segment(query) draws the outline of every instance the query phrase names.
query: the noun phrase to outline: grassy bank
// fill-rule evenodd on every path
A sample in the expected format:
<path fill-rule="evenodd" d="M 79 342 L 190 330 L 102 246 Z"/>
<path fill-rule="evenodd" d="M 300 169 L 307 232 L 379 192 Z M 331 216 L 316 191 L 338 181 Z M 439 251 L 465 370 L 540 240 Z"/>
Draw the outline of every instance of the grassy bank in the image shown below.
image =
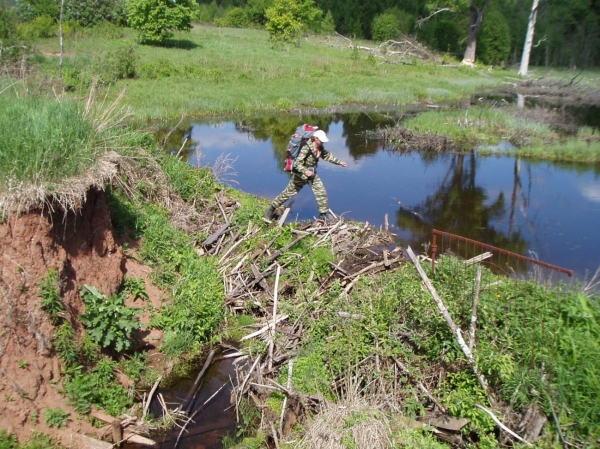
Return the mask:
<path fill-rule="evenodd" d="M 71 88 L 78 82 L 86 83 L 92 75 L 92 67 L 97 76 L 110 72 L 117 65 L 124 62 L 116 56 L 131 51 L 129 58 L 135 61 L 134 78 L 117 80 L 112 89 L 117 92 L 126 87 L 125 101 L 133 110 L 137 119 L 177 117 L 181 115 L 197 115 L 286 110 L 303 110 L 307 108 L 333 108 L 349 104 L 386 105 L 401 105 L 424 100 L 433 101 L 456 100 L 481 88 L 499 85 L 508 72 L 485 74 L 466 68 L 454 68 L 416 59 L 407 60 L 407 64 L 387 64 L 362 51 L 349 49 L 346 41 L 334 38 L 312 37 L 303 40 L 298 47 L 273 48 L 266 31 L 195 26 L 190 34 L 177 34 L 168 47 L 137 46 L 134 33 L 125 28 L 112 32 L 83 34 L 66 38 L 65 46 L 66 56 L 65 65 Z M 44 70 L 49 75 L 56 75 L 59 49 L 57 39 L 36 41 L 35 48 Z"/>
<path fill-rule="evenodd" d="M 149 326 L 166 332 L 161 349 L 167 360 L 185 362 L 222 340 L 239 339 L 256 328 L 249 326 L 273 310 L 273 272 L 265 277 L 266 286 L 227 299 L 224 279 L 231 270 L 239 277 L 281 263 L 279 309 L 294 325 L 275 335 L 278 346 L 290 336 L 298 342 L 294 352 L 293 390 L 304 397 L 319 397 L 323 415 L 344 409 L 351 411 L 327 431 L 350 447 L 359 447 L 359 436 L 369 424 L 387 423 L 381 437 L 392 447 L 448 447 L 425 428 L 413 429 L 410 422 L 432 409 L 432 401 L 417 385 L 423 383 L 450 415 L 470 419 L 460 435 L 471 447 L 498 448 L 500 435 L 492 419 L 474 405 L 492 406 L 412 264 L 408 263 L 385 272 L 357 277 L 352 289 L 331 270 L 353 256 L 346 246 L 336 246 L 333 230 L 306 237 L 289 247 L 298 237 L 296 225 L 277 227 L 261 221 L 265 201 L 219 185 L 208 169 L 198 170 L 163 151 L 150 135 L 115 126 L 99 126 L 106 121 L 87 116 L 78 104 L 11 100 L 5 104 L 28 117 L 37 117 L 38 129 L 47 130 L 38 141 L 34 130 L 28 132 L 25 119 L 15 144 L 21 140 L 37 142 L 21 148 L 25 161 L 50 161 L 39 165 L 39 171 L 20 178 L 23 182 L 50 181 L 81 172 L 87 162 L 101 157 L 108 149 L 119 151 L 124 158 L 120 180 L 107 188 L 115 232 L 127 234 L 140 244 L 133 257 L 150 267 L 152 283 L 168 293 Z M 600 435 L 598 398 L 598 348 L 600 312 L 597 295 L 586 294 L 577 286 L 546 286 L 524 281 L 510 281 L 484 269 L 474 357 L 498 401 L 495 413 L 522 417 L 531 406 L 539 407 L 549 421 L 537 447 L 552 448 L 565 438 L 574 444 L 592 445 Z M 48 315 L 58 320 L 54 344 L 64 366 L 64 394 L 84 417 L 94 404 L 117 415 L 133 405 L 125 390 L 114 381 L 117 368 L 142 386 L 156 378 L 142 352 L 125 357 L 105 355 L 98 346 L 107 336 L 104 325 L 118 331 L 114 351 L 127 348 L 132 326 L 119 320 L 136 321 L 120 294 L 109 299 L 91 289 L 84 291 L 86 332 L 77 339 L 70 323 L 64 317 L 55 272 L 40 280 Z M 441 297 L 465 335 L 470 324 L 475 267 L 445 257 L 434 275 L 425 267 Z M 311 447 L 310 438 L 319 438 L 320 413 L 307 413 L 307 419 L 280 447 Z M 226 241 L 227 258 L 201 244 L 226 219 L 232 227 L 230 235 L 245 236 L 241 245 Z M 241 443 L 243 447 L 262 447 L 271 428 L 261 428 L 249 407 L 237 437 L 252 436 L 255 443 Z M 284 395 L 267 389 L 260 392 L 272 426 L 278 428 Z M 268 358 L 269 347 L 262 339 L 239 344 L 248 356 Z M 366 226 L 353 224 L 353 245 L 382 250 L 365 237 Z M 269 375 L 278 385 L 287 385 L 287 365 L 277 365 Z M 14 176 L 25 168 L 13 169 L 19 156 L 13 152 L 4 176 Z M 136 280 L 125 281 L 123 294 L 143 293 Z M 101 305 L 110 300 L 120 313 L 111 315 Z M 484 109 L 474 120 L 487 121 Z M 223 203 L 215 204 L 215 194 L 222 197 Z M 230 438 L 230 444 L 239 444 L 239 438 Z"/>
<path fill-rule="evenodd" d="M 600 162 L 600 138 L 597 132 L 587 127 L 575 128 L 567 133 L 560 129 L 561 123 L 556 121 L 554 109 L 539 117 L 527 117 L 532 112 L 509 105 L 501 107 L 477 106 L 461 110 L 432 111 L 419 114 L 402 124 L 411 132 L 420 136 L 431 133 L 450 138 L 461 150 L 470 151 L 476 147 L 479 154 L 489 154 L 502 153 L 534 158 L 564 161 L 591 162 Z M 511 144 L 504 149 L 497 147 L 499 141 L 505 141 Z"/>

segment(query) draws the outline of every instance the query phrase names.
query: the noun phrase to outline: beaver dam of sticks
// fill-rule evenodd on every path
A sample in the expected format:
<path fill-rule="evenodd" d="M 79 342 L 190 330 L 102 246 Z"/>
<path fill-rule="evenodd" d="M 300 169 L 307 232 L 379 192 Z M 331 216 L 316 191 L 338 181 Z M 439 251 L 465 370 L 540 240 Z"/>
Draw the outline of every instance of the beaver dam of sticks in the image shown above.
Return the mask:
<path fill-rule="evenodd" d="M 263 223 L 250 223 L 246 226 L 235 225 L 234 215 L 240 204 L 220 193 L 214 205 L 206 205 L 201 218 L 207 236 L 198 252 L 218 259 L 225 290 L 226 306 L 232 314 L 252 315 L 255 323 L 244 326 L 235 346 L 224 343 L 211 351 L 187 396 L 195 395 L 201 387 L 203 375 L 214 360 L 235 357 L 235 379 L 231 379 L 231 406 L 241 429 L 262 435 L 268 446 L 278 448 L 302 425 L 302 445 L 312 448 L 342 448 L 344 439 L 351 438 L 357 448 L 391 447 L 390 435 L 399 429 L 422 428 L 456 447 L 463 447 L 471 438 L 460 433 L 469 420 L 450 416 L 435 394 L 450 367 L 441 362 L 408 367 L 401 356 L 380 355 L 377 338 L 363 344 L 365 356 L 346 367 L 328 367 L 332 360 L 324 360 L 325 371 L 317 366 L 307 368 L 312 382 L 322 388 L 308 388 L 304 378 L 304 385 L 294 385 L 295 369 L 307 374 L 306 356 L 301 367 L 298 359 L 307 353 L 306 345 L 319 322 L 344 327 L 344 322 L 367 329 L 376 324 L 369 311 L 357 312 L 351 292 L 360 280 L 374 279 L 382 272 L 393 272 L 407 262 L 420 266 L 418 260 L 424 258 L 394 245 L 395 236 L 386 230 L 348 221 L 332 214 L 330 220 L 284 224 L 288 209 L 278 221 Z M 547 419 L 534 407 L 526 418 L 513 412 L 508 422 L 535 441 Z M 307 278 L 299 273 L 307 251 L 312 254 L 324 248 L 334 254 L 336 262 L 327 261 L 328 270 L 311 270 Z M 401 345 L 412 345 L 419 332 L 406 323 L 394 332 Z M 462 340 L 467 359 L 492 403 L 499 409 L 483 375 L 477 371 L 472 354 Z M 184 415 L 177 431 L 179 440 L 195 417 L 195 413 L 188 417 Z M 405 417 L 407 402 L 419 411 L 417 421 Z M 520 437 L 499 423 L 506 432 L 502 441 L 507 443 Z M 268 234 L 272 237 L 258 245 L 248 243 Z M 358 426 L 347 426 L 353 417 L 359 420 Z M 461 370 L 470 366 L 464 361 L 459 363 Z M 450 329 L 457 327 L 448 316 Z M 280 245 L 284 234 L 289 243 Z M 336 337 L 324 335 L 325 342 Z M 375 290 L 370 302 L 378 299 Z"/>

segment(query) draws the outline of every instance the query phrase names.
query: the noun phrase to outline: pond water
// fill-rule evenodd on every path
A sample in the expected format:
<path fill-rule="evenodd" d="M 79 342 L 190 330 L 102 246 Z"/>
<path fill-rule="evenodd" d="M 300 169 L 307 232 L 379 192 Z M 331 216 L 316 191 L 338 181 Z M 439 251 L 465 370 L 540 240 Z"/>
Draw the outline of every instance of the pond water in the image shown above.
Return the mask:
<path fill-rule="evenodd" d="M 221 449 L 223 436 L 227 434 L 234 436 L 236 431 L 235 413 L 230 403 L 232 387 L 232 379 L 236 379 L 233 359 L 224 359 L 213 363 L 206 372 L 200 383 L 196 394 L 190 402 L 188 414 L 192 419 L 185 427 L 183 432 L 179 426 L 174 426 L 173 430 L 160 437 L 155 437 L 160 449 Z M 165 389 L 159 388 L 156 394 L 162 394 L 166 403 L 172 408 L 181 405 L 194 385 L 195 379 L 200 369 Z M 153 400 L 151 410 L 155 416 L 161 416 L 162 408 L 157 400 Z"/>
<path fill-rule="evenodd" d="M 600 239 L 597 232 L 600 219 L 600 164 L 545 162 L 499 155 L 479 155 L 476 150 L 472 153 L 423 154 L 419 153 L 403 154 L 386 149 L 381 142 L 368 136 L 377 126 L 392 125 L 407 115 L 397 111 L 309 115 L 277 115 L 238 120 L 217 119 L 192 122 L 172 134 L 169 141 L 172 152 L 177 153 L 185 140 L 182 152 L 192 165 L 219 166 L 219 159 L 227 158 L 231 169 L 221 176 L 223 181 L 243 191 L 272 200 L 287 186 L 289 175 L 283 170 L 287 141 L 298 123 L 315 123 L 326 131 L 330 140 L 325 147 L 348 164 L 347 168 L 320 161 L 318 170 L 328 192 L 331 210 L 337 215 L 383 227 L 387 218 L 390 231 L 397 235 L 399 243 L 420 251 L 422 244 L 432 241 L 433 228 L 470 238 L 574 271 L 579 279 L 600 267 Z M 306 187 L 292 200 L 289 220 L 312 220 L 318 214 L 316 202 L 310 188 Z"/>
<path fill-rule="evenodd" d="M 477 149 L 472 153 L 423 154 L 419 153 L 401 154 L 385 147 L 382 142 L 372 138 L 372 131 L 378 126 L 392 125 L 419 111 L 388 110 L 311 115 L 278 115 L 238 119 L 217 119 L 190 122 L 175 129 L 159 129 L 157 134 L 170 132 L 167 145 L 172 153 L 180 153 L 194 165 L 211 165 L 217 170 L 224 158 L 230 169 L 221 173 L 221 181 L 248 193 L 272 199 L 284 189 L 290 178 L 284 170 L 285 149 L 291 133 L 301 123 L 316 124 L 327 132 L 330 140 L 326 148 L 349 165 L 345 168 L 321 161 L 318 170 L 328 191 L 331 210 L 336 214 L 382 227 L 387 223 L 401 245 L 420 251 L 423 243 L 431 242 L 433 228 L 473 239 L 574 271 L 579 280 L 600 267 L 600 239 L 597 232 L 600 219 L 600 164 L 554 163 L 498 155 L 479 155 Z M 230 385 L 223 389 L 204 410 L 202 404 L 234 375 L 230 362 L 224 361 L 211 367 L 193 410 L 199 410 L 194 424 L 190 425 L 177 444 L 177 448 L 221 448 L 222 435 L 235 433 L 235 422 L 229 404 Z M 312 220 L 318 214 L 316 202 L 310 189 L 306 187 L 292 200 L 289 220 Z M 167 401 L 178 403 L 187 393 L 194 379 L 187 379 L 163 392 Z M 162 449 L 174 448 L 179 433 L 178 428 L 159 442 Z"/>

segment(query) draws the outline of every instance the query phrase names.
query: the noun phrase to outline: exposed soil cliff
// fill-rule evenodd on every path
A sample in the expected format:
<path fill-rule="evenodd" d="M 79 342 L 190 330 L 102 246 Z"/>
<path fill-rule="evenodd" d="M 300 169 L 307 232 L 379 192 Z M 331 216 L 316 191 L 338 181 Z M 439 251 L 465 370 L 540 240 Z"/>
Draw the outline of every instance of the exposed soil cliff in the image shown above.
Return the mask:
<path fill-rule="evenodd" d="M 72 433 L 98 434 L 88 421 L 76 419 L 76 412 L 67 404 L 67 400 L 60 392 L 61 366 L 52 347 L 52 337 L 55 330 L 41 306 L 38 284 L 53 266 L 59 272 L 62 298 L 67 310 L 67 314 L 75 329 L 80 329 L 76 316 L 83 312 L 83 303 L 77 289 L 84 284 L 91 284 L 107 295 L 115 294 L 122 283 L 125 263 L 122 249 L 115 241 L 106 197 L 103 191 L 92 189 L 87 193 L 85 202 L 78 212 L 46 209 L 8 217 L 0 226 L 0 357 L 0 428 L 10 432 L 25 441 L 35 429 L 60 439 L 65 446 L 73 448 Z M 49 428 L 44 422 L 44 409 L 59 407 L 71 413 L 71 420 L 65 429 Z"/>

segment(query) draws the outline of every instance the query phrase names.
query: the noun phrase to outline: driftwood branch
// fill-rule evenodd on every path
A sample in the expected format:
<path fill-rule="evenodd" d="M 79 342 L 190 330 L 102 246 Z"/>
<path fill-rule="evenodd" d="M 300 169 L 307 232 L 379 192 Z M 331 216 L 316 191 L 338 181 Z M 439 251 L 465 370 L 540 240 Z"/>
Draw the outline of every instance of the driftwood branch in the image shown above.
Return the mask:
<path fill-rule="evenodd" d="M 283 422 L 287 403 L 288 397 L 287 395 L 286 395 L 283 402 L 282 409 L 280 417 L 280 424 L 279 431 L 282 436 L 283 434 Z M 288 365 L 288 371 L 287 388 L 290 392 L 291 390 L 292 379 L 293 365 L 293 360 L 289 360 Z"/>
<path fill-rule="evenodd" d="M 521 442 L 525 444 L 530 447 L 533 447 L 533 444 L 530 443 L 511 430 L 502 423 L 500 421 L 491 411 L 484 407 L 478 404 L 474 405 L 489 415 L 500 428 Z"/>
<path fill-rule="evenodd" d="M 423 24 L 429 20 L 434 16 L 442 12 L 447 11 L 452 12 L 454 11 L 450 8 L 441 8 L 428 16 L 424 18 L 419 19 L 417 22 L 417 27 L 419 27 L 420 28 Z"/>
<path fill-rule="evenodd" d="M 162 380 L 162 376 L 159 376 L 157 380 L 155 382 L 148 396 L 146 404 L 144 406 L 142 418 L 142 421 L 146 416 L 153 396 L 155 392 L 158 387 L 161 380 Z"/>
<path fill-rule="evenodd" d="M 474 297 L 473 300 L 472 312 L 471 319 L 469 337 L 469 342 L 468 346 L 470 351 L 472 351 L 474 346 L 477 315 L 478 302 L 480 293 L 481 281 L 482 271 L 481 266 L 478 266 L 476 277 Z"/>
<path fill-rule="evenodd" d="M 475 359 L 471 351 L 465 341 L 462 335 L 461 329 L 456 326 L 447 309 L 419 262 L 409 245 L 407 248 L 407 252 L 414 264 L 431 294 L 442 315 L 451 329 L 456 338 L 458 343 L 470 364 L 480 384 L 486 393 L 491 403 L 495 403 L 485 376 L 481 373 L 477 367 Z"/>
<path fill-rule="evenodd" d="M 195 399 L 198 390 L 198 386 L 203 376 L 209 367 L 216 352 L 216 350 L 212 350 L 209 354 L 204 364 L 202 369 L 197 376 L 193 385 L 185 399 L 183 403 L 182 409 L 187 412 L 189 408 Z"/>

